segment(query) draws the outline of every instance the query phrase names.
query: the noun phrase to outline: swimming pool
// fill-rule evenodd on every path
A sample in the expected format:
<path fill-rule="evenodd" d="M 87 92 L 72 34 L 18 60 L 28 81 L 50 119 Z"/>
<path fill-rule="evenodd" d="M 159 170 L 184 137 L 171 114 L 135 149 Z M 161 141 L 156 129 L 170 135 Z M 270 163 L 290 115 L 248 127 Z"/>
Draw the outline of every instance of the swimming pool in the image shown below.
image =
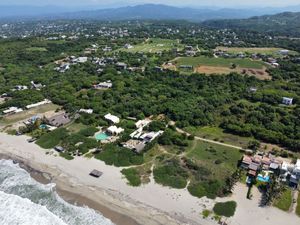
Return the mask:
<path fill-rule="evenodd" d="M 101 133 L 99 133 L 95 135 L 96 140 L 100 141 L 107 140 L 109 137 L 110 136 L 103 132 Z"/>
<path fill-rule="evenodd" d="M 262 182 L 269 182 L 270 178 L 269 176 L 265 176 L 265 177 L 260 174 L 257 176 L 257 180 L 261 181 Z"/>

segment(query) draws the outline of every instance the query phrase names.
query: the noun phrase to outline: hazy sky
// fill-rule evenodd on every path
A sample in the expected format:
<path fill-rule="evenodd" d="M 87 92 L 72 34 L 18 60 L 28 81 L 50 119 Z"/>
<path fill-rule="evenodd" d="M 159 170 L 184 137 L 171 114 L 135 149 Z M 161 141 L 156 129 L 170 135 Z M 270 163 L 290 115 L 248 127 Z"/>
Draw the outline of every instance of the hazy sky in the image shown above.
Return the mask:
<path fill-rule="evenodd" d="M 83 6 L 94 5 L 105 6 L 116 5 L 120 4 L 121 5 L 134 4 L 153 3 L 173 5 L 182 6 L 209 6 L 230 7 L 237 6 L 235 7 L 246 6 L 264 7 L 268 6 L 273 7 L 295 5 L 300 5 L 300 0 L 183 0 L 123 0 L 0 0 L 0 5 L 10 5 L 14 4 L 25 5 L 51 5 L 72 6 L 79 5 Z"/>

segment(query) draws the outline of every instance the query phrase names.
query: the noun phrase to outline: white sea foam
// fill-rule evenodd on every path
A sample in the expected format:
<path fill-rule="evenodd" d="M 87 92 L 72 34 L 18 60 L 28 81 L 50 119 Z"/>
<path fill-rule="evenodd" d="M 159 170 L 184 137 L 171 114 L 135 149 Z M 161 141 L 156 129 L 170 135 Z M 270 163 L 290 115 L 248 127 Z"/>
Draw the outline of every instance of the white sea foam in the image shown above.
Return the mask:
<path fill-rule="evenodd" d="M 29 173 L 21 168 L 16 164 L 9 160 L 0 160 L 0 217 L 1 225 L 48 225 L 66 225 L 112 225 L 112 222 L 95 211 L 86 207 L 79 207 L 68 203 L 58 196 L 54 188 L 55 184 L 44 185 L 32 179 Z"/>

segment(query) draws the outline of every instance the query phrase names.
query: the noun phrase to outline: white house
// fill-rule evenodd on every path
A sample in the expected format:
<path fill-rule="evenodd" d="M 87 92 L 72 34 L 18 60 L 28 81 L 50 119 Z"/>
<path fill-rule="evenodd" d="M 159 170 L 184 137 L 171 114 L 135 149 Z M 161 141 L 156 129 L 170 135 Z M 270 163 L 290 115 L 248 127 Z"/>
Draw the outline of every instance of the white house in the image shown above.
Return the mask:
<path fill-rule="evenodd" d="M 283 104 L 288 105 L 292 105 L 293 103 L 293 98 L 283 97 L 282 102 Z"/>
<path fill-rule="evenodd" d="M 96 89 L 107 89 L 112 88 L 113 85 L 111 81 L 109 80 L 105 82 L 100 82 L 99 84 L 93 85 L 93 88 Z"/>
<path fill-rule="evenodd" d="M 29 109 L 37 107 L 42 105 L 51 103 L 51 101 L 47 99 L 45 99 L 42 101 L 37 103 L 31 104 L 26 106 L 26 109 Z"/>
<path fill-rule="evenodd" d="M 110 114 L 106 114 L 104 117 L 105 119 L 110 121 L 115 124 L 119 123 L 120 121 L 120 119 L 116 116 L 113 115 L 109 113 Z"/>
<path fill-rule="evenodd" d="M 92 114 L 93 113 L 93 109 L 80 109 L 79 112 L 81 113 Z"/>
<path fill-rule="evenodd" d="M 112 126 L 108 128 L 107 131 L 109 134 L 114 135 L 118 135 L 122 133 L 123 131 L 124 133 L 124 129 L 119 127 L 119 128 L 115 126 Z"/>
<path fill-rule="evenodd" d="M 147 119 L 143 120 L 139 120 L 139 121 L 135 123 L 135 126 L 138 128 L 143 128 L 149 124 L 150 122 L 151 124 L 151 120 Z"/>
<path fill-rule="evenodd" d="M 24 111 L 23 110 L 23 109 L 16 107 L 11 107 L 8 109 L 3 111 L 4 114 L 12 114 L 16 113 Z"/>

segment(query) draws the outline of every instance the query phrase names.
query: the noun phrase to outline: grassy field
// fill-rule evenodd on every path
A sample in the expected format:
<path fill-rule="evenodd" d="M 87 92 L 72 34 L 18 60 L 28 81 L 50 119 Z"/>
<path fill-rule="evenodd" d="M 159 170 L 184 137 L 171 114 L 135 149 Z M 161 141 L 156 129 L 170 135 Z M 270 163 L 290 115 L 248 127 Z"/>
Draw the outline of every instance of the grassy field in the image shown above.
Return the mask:
<path fill-rule="evenodd" d="M 76 133 L 80 131 L 81 130 L 88 128 L 88 126 L 81 123 L 78 123 L 74 122 L 66 126 L 67 130 L 71 132 L 72 133 Z"/>
<path fill-rule="evenodd" d="M 278 199 L 276 199 L 273 205 L 278 208 L 284 211 L 289 211 L 290 207 L 292 203 L 292 193 L 290 189 L 286 189 L 281 195 Z"/>
<path fill-rule="evenodd" d="M 253 138 L 247 137 L 242 137 L 224 132 L 222 128 L 206 126 L 207 127 L 191 127 L 185 128 L 185 131 L 199 137 L 205 138 L 222 142 L 229 144 L 236 145 L 245 148 L 248 146 L 249 141 L 255 140 Z"/>
<path fill-rule="evenodd" d="M 54 111 L 59 108 L 59 106 L 51 103 L 52 104 L 48 104 L 44 105 L 34 108 L 30 109 L 31 110 L 26 110 L 22 112 L 8 116 L 5 116 L 0 122 L 6 125 L 12 124 L 29 118 L 38 114 L 42 114 L 47 112 Z"/>
<path fill-rule="evenodd" d="M 46 48 L 42 47 L 31 47 L 26 49 L 27 51 L 36 52 L 45 52 L 48 50 Z"/>
<path fill-rule="evenodd" d="M 279 53 L 279 51 L 284 49 L 280 48 L 267 48 L 269 47 L 263 48 L 248 48 L 230 47 L 232 48 L 224 47 L 217 47 L 216 50 L 226 51 L 227 52 L 231 54 L 247 53 L 252 54 L 265 54 L 270 55 L 277 56 L 281 55 Z M 292 55 L 297 54 L 296 52 L 292 51 L 291 50 L 289 54 Z"/>
<path fill-rule="evenodd" d="M 194 67 L 194 68 L 202 65 L 203 66 L 223 67 L 230 68 L 232 64 L 236 64 L 238 67 L 243 68 L 264 69 L 262 68 L 266 65 L 262 62 L 260 61 L 255 61 L 248 59 L 238 59 L 218 58 L 211 58 L 203 56 L 198 56 L 200 57 L 182 57 L 177 59 L 172 63 L 175 63 L 178 67 L 181 65 L 190 65 Z"/>
<path fill-rule="evenodd" d="M 147 53 L 154 53 L 164 51 L 168 51 L 174 49 L 172 48 L 177 48 L 182 49 L 183 47 L 184 46 L 177 41 L 178 40 L 161 39 L 155 38 L 151 38 L 153 39 L 149 39 L 143 43 L 136 45 L 134 45 L 134 47 L 130 49 L 121 48 L 119 51 L 122 51 L 134 53 L 140 52 Z"/>
<path fill-rule="evenodd" d="M 197 140 L 194 140 L 192 144 L 188 148 L 186 156 L 191 159 L 196 160 L 199 164 L 203 166 L 211 172 L 211 178 L 223 180 L 225 175 L 225 177 L 234 172 L 236 169 L 238 161 L 241 158 L 242 154 L 239 150 L 215 144 L 205 142 Z"/>
<path fill-rule="evenodd" d="M 300 193 L 298 196 L 296 209 L 296 213 L 299 217 L 300 215 Z"/>

